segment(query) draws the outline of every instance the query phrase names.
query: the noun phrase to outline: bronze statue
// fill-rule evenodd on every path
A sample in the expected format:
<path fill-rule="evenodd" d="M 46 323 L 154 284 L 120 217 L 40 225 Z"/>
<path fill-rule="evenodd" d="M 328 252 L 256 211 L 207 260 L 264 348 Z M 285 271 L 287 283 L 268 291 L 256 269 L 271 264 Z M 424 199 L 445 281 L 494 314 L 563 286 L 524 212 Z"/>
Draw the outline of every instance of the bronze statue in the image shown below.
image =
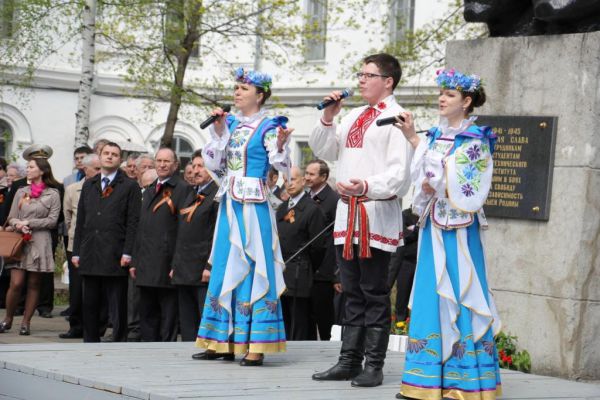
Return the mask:
<path fill-rule="evenodd" d="M 465 0 L 464 5 L 464 12 L 465 20 L 469 22 L 483 22 L 487 24 L 492 37 L 505 36 L 517 36 L 579 33 L 600 30 L 600 0 Z"/>

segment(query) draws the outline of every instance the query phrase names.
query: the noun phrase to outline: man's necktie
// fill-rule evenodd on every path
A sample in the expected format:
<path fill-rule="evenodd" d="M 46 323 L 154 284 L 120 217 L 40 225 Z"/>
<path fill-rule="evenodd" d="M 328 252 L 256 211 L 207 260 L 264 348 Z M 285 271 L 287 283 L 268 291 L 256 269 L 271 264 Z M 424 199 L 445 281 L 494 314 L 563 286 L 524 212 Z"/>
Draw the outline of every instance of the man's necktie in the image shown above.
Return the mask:
<path fill-rule="evenodd" d="M 102 177 L 102 190 L 104 191 L 108 185 L 109 185 L 110 181 L 108 177 L 104 177 L 103 179 Z"/>
<path fill-rule="evenodd" d="M 157 181 L 155 192 L 158 193 L 159 193 L 162 186 L 162 183 L 158 182 Z"/>
<path fill-rule="evenodd" d="M 292 209 L 295 205 L 294 200 L 290 198 L 288 204 L 288 209 Z"/>

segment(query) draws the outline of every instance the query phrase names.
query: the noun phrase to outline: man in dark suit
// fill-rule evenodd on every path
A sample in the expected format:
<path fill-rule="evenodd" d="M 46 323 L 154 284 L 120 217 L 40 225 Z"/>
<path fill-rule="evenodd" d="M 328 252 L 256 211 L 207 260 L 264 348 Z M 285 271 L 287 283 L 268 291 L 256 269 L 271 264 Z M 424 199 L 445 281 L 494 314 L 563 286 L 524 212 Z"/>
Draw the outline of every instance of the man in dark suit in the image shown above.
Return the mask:
<path fill-rule="evenodd" d="M 213 200 L 218 188 L 205 168 L 201 153 L 198 151 L 193 154 L 192 163 L 192 168 L 194 175 L 195 190 L 189 193 L 179 214 L 179 224 L 171 274 L 172 282 L 177 288 L 179 313 L 180 330 L 182 341 L 195 341 L 202 313 L 210 276 L 210 267 L 207 263 L 210 254 L 218 207 L 218 203 Z"/>
<path fill-rule="evenodd" d="M 283 259 L 287 260 L 311 240 L 315 239 L 309 246 L 287 263 L 284 275 L 287 290 L 281 298 L 286 332 L 286 337 L 290 340 L 312 340 L 315 335 L 315 326 L 311 322 L 310 297 L 315 271 L 321 263 L 325 250 L 325 235 L 319 235 L 325 227 L 324 216 L 319 208 L 304 191 L 305 180 L 301 170 L 297 167 L 292 167 L 290 177 L 286 185 L 290 198 L 279 206 L 276 215 L 277 225 Z"/>
<path fill-rule="evenodd" d="M 178 314 L 178 294 L 171 282 L 170 275 L 177 237 L 178 223 L 178 215 L 192 189 L 184 180 L 175 174 L 178 164 L 175 152 L 169 148 L 162 148 L 156 153 L 155 162 L 158 179 L 147 188 L 144 194 L 140 215 L 140 221 L 130 273 L 140 291 L 140 300 L 139 305 L 141 341 L 176 341 L 178 328 L 177 318 Z"/>
<path fill-rule="evenodd" d="M 127 329 L 127 276 L 138 225 L 139 215 L 140 193 L 136 182 L 128 178 L 119 168 L 121 161 L 121 149 L 117 144 L 109 142 L 102 148 L 100 156 L 101 173 L 85 181 L 83 185 L 79 201 L 75 231 L 72 262 L 79 270 L 83 284 L 83 330 L 84 342 L 100 342 L 101 305 L 106 294 L 109 313 L 112 320 L 113 330 L 112 337 L 113 341 L 126 341 Z"/>
<path fill-rule="evenodd" d="M 315 274 L 313 286 L 311 292 L 311 315 L 313 322 L 317 327 L 320 340 L 329 340 L 331 336 L 331 328 L 334 322 L 334 297 L 336 290 L 341 296 L 341 286 L 336 277 L 337 265 L 335 249 L 333 239 L 333 224 L 330 229 L 324 234 L 326 246 L 325 255 Z M 309 162 L 305 171 L 305 180 L 310 196 L 316 203 L 324 214 L 326 226 L 334 223 L 339 196 L 327 183 L 330 171 L 327 163 L 320 159 L 316 159 Z"/>

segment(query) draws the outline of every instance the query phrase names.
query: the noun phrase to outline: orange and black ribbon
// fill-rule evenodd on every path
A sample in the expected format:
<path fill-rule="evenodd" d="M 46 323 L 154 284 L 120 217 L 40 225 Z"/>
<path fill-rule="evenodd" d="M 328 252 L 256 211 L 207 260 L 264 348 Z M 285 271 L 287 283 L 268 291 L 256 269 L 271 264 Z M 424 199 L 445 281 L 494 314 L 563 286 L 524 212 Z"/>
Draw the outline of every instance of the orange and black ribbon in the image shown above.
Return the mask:
<path fill-rule="evenodd" d="M 201 194 L 197 194 L 196 196 L 196 200 L 192 206 L 183 209 L 179 211 L 181 215 L 186 215 L 187 213 L 186 222 L 190 223 L 194 213 L 198 207 L 202 204 L 205 198 L 205 196 Z"/>
<path fill-rule="evenodd" d="M 18 208 L 19 210 L 21 209 L 23 204 L 25 203 L 29 203 L 31 199 L 30 195 L 27 193 L 26 192 L 20 200 L 18 204 Z"/>
<path fill-rule="evenodd" d="M 153 210 L 154 214 L 162 205 L 166 203 L 168 206 L 170 210 L 171 214 L 175 215 L 176 214 L 175 207 L 172 200 L 171 199 L 171 191 L 169 190 L 164 190 L 162 193 L 162 199 L 154 206 Z"/>
<path fill-rule="evenodd" d="M 343 201 L 348 203 L 348 213 L 346 235 L 343 250 L 343 259 L 350 260 L 354 259 L 353 246 L 354 228 L 356 219 L 358 213 L 359 223 L 359 227 L 358 231 L 359 239 L 359 258 L 371 258 L 372 256 L 369 244 L 370 235 L 369 226 L 369 221 L 366 209 L 363 203 L 370 200 L 365 196 L 343 196 Z"/>
<path fill-rule="evenodd" d="M 294 223 L 295 221 L 295 211 L 296 210 L 292 209 L 288 211 L 288 213 L 284 216 L 283 220 L 288 222 L 290 223 Z"/>

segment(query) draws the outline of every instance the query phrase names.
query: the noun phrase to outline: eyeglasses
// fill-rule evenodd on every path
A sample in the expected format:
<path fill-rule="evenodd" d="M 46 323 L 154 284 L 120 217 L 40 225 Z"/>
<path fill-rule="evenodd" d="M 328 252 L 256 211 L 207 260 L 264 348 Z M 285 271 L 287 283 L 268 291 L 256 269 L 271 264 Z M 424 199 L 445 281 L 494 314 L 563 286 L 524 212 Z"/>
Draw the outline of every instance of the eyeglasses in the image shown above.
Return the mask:
<path fill-rule="evenodd" d="M 358 78 L 360 80 L 362 78 L 372 79 L 376 77 L 387 78 L 391 76 L 377 74 L 369 73 L 358 72 L 357 74 L 356 72 L 356 78 Z"/>

